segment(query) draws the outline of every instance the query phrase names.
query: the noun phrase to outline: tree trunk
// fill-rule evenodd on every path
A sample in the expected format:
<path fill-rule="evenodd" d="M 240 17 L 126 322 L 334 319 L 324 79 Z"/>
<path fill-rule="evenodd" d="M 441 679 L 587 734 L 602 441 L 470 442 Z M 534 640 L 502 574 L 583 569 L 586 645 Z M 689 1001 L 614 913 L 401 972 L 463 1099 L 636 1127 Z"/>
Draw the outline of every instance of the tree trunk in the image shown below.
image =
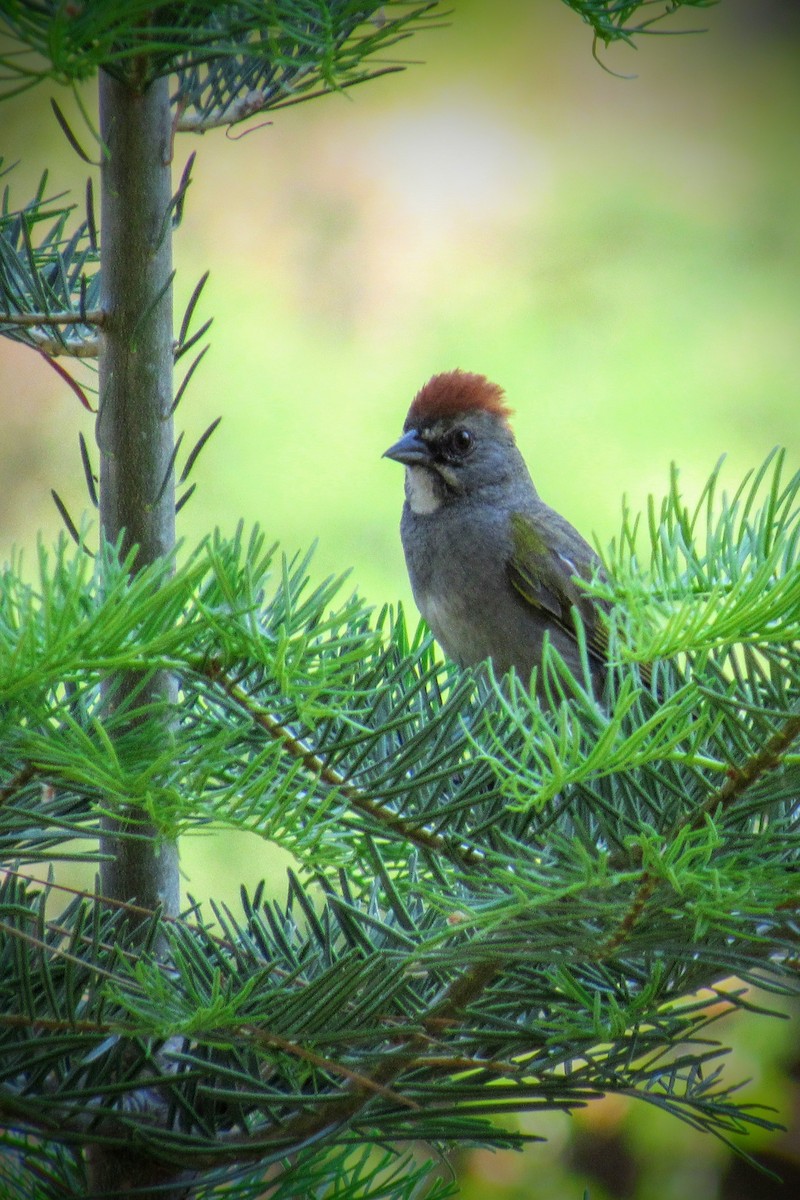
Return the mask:
<path fill-rule="evenodd" d="M 171 116 L 167 78 L 159 78 L 141 95 L 100 71 L 100 123 L 103 142 L 101 252 L 102 308 L 105 314 L 104 343 L 100 359 L 100 396 L 96 436 L 100 452 L 100 532 L 106 543 L 120 543 L 123 556 L 136 547 L 135 571 L 173 552 L 175 539 L 172 396 L 173 360 L 171 219 Z M 133 807 L 126 815 L 104 821 L 102 888 L 107 895 L 176 913 L 180 902 L 176 845 L 162 841 L 141 811 Z M 136 704 L 175 699 L 175 682 L 163 673 L 144 681 L 137 674 L 107 681 L 107 710 L 116 711 L 136 694 Z M 145 835 L 134 840 L 117 836 L 128 829 Z"/>
<path fill-rule="evenodd" d="M 96 431 L 100 457 L 100 539 L 118 546 L 123 556 L 134 552 L 132 571 L 137 572 L 173 552 L 175 539 L 172 396 L 173 360 L 171 210 L 171 119 L 168 78 L 159 78 L 141 93 L 100 71 L 100 125 L 102 138 L 101 279 L 104 339 L 100 360 L 100 393 Z M 102 894 L 175 915 L 180 907 L 177 844 L 164 838 L 141 807 L 133 803 L 102 821 L 100 877 Z M 185 1195 L 185 1174 L 161 1167 L 139 1153 L 111 1150 L 98 1143 L 86 1155 L 89 1185 L 92 1196 L 135 1194 L 148 1200 L 177 1200 Z M 128 672 L 108 677 L 104 684 L 105 718 L 139 720 L 136 710 L 149 705 L 148 732 L 154 753 L 171 739 L 172 712 L 176 701 L 176 681 L 167 673 Z"/>

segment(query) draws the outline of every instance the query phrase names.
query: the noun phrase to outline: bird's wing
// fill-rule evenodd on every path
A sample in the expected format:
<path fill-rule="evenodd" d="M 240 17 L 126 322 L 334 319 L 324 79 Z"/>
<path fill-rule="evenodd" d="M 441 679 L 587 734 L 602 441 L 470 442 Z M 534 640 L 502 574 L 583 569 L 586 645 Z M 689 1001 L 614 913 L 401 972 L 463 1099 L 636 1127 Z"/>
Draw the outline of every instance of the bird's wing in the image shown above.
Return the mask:
<path fill-rule="evenodd" d="M 576 641 L 576 631 L 572 611 L 573 606 L 580 613 L 587 636 L 587 647 L 592 657 L 604 666 L 607 661 L 608 637 L 604 624 L 598 619 L 596 603 L 576 584 L 575 577 L 590 579 L 600 564 L 595 554 L 571 526 L 554 513 L 548 512 L 548 524 L 558 520 L 564 548 L 562 553 L 551 546 L 553 531 L 546 537 L 535 517 L 526 513 L 511 514 L 512 548 L 508 569 L 511 584 L 527 603 L 540 612 L 543 618 L 558 626 Z"/>

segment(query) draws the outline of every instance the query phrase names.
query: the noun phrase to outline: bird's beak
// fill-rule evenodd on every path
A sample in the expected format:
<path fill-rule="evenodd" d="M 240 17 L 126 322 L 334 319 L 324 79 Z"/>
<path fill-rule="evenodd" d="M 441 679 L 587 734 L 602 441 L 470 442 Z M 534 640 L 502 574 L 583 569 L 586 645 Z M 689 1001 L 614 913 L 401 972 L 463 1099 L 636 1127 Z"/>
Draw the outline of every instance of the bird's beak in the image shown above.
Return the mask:
<path fill-rule="evenodd" d="M 387 457 L 406 465 L 420 465 L 429 463 L 431 459 L 431 453 L 427 444 L 415 429 L 410 429 L 396 442 L 384 452 L 383 457 Z"/>

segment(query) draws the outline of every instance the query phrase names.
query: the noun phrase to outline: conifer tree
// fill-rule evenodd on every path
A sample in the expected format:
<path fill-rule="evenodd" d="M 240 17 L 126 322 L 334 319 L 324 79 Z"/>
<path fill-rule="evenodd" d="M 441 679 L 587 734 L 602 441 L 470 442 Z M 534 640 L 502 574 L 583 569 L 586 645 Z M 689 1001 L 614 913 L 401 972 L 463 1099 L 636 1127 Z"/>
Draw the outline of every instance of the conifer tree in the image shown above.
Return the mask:
<path fill-rule="evenodd" d="M 750 984 L 785 992 L 796 986 L 800 656 L 799 477 L 785 479 L 783 455 L 774 455 L 728 496 L 715 472 L 697 504 L 684 502 L 676 472 L 666 498 L 638 524 L 628 513 L 594 592 L 609 603 L 609 687 L 599 696 L 550 652 L 543 666 L 545 706 L 522 680 L 453 671 L 391 610 L 376 615 L 338 579 L 311 584 L 309 558 L 285 561 L 258 530 L 210 536 L 179 560 L 174 519 L 193 488 L 187 481 L 213 425 L 184 457 L 172 421 L 202 355 L 207 323 L 195 328 L 201 278 L 174 333 L 171 242 L 187 199 L 192 159 L 172 178 L 180 138 L 356 84 L 389 70 L 383 53 L 436 15 L 434 3 L 286 0 L 153 6 L 140 0 L 20 2 L 4 5 L 6 95 L 49 78 L 68 86 L 98 76 L 96 156 L 54 103 L 55 116 L 75 149 L 95 162 L 81 222 L 43 184 L 22 209 L 5 194 L 0 221 L 0 332 L 43 353 L 96 417 L 96 448 L 79 441 L 89 495 L 100 511 L 97 544 L 55 497 L 73 539 L 40 551 L 36 583 L 7 563 L 0 588 L 0 1053 L 1 1188 L 40 1200 L 73 1195 L 238 1196 L 438 1197 L 448 1190 L 402 1148 L 410 1141 L 520 1146 L 514 1111 L 571 1110 L 609 1092 L 634 1096 L 726 1139 L 773 1118 L 752 1108 L 722 1071 L 723 1047 L 709 1027 L 723 1011 L 751 1006 Z M 179 904 L 177 838 L 207 821 L 256 832 L 291 850 L 297 863 L 279 902 L 242 891 L 243 916 Z M 569 1 L 602 41 L 646 30 L 651 4 Z M 30 875 L 31 864 L 78 859 L 98 863 L 99 889 L 88 895 Z M 98 365 L 96 395 L 65 366 L 73 358 Z"/>

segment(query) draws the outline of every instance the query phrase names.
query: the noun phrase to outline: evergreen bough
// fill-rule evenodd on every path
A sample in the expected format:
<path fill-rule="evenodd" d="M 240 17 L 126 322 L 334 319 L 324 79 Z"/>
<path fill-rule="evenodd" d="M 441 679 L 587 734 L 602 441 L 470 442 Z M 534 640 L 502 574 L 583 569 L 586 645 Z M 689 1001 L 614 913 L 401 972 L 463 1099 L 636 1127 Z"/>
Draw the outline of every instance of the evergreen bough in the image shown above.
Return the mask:
<path fill-rule="evenodd" d="M 773 1121 L 722 1073 L 725 1049 L 711 1025 L 726 1011 L 756 1007 L 750 985 L 784 994 L 796 990 L 800 691 L 800 474 L 788 479 L 777 453 L 728 497 L 715 470 L 696 506 L 686 506 L 675 474 L 664 502 L 636 522 L 627 511 L 595 593 L 609 602 L 610 682 L 600 697 L 547 652 L 542 707 L 522 682 L 442 666 L 423 631 L 409 632 L 401 612 L 373 612 L 338 579 L 312 585 L 308 557 L 286 561 L 258 530 L 209 535 L 192 553 L 175 553 L 174 514 L 209 429 L 182 461 L 171 420 L 200 357 L 206 325 L 190 333 L 202 279 L 174 336 L 171 309 L 171 230 L 180 222 L 192 161 L 172 192 L 167 151 L 182 128 L 200 131 L 367 79 L 387 68 L 366 61 L 433 16 L 432 5 L 277 2 L 154 6 L 110 1 L 5 5 L 2 20 L 21 48 L 1 58 L 9 91 L 49 77 L 72 85 L 100 70 L 101 221 L 90 183 L 81 225 L 43 186 L 21 211 L 5 195 L 0 220 L 0 331 L 43 352 L 89 408 L 91 391 L 61 365 L 71 356 L 99 363 L 98 475 L 81 437 L 86 484 L 100 511 L 97 552 L 57 499 L 74 540 L 40 552 L 34 579 L 15 560 L 4 568 L 0 593 L 0 1116 L 3 1125 L 0 1188 L 39 1200 L 76 1195 L 209 1196 L 224 1183 L 226 1196 L 438 1197 L 452 1191 L 401 1148 L 409 1141 L 521 1146 L 513 1113 L 573 1109 L 609 1092 L 640 1098 L 726 1140 Z M 242 891 L 242 912 L 178 905 L 176 839 L 210 824 L 255 832 L 292 852 L 296 864 L 281 898 Z M 99 890 L 85 894 L 31 873 L 37 862 L 98 862 Z M 602 37 L 633 36 L 636 4 L 573 5 Z M 173 363 L 196 352 L 175 395 Z M 85 150 L 56 104 L 56 116 L 76 149 Z"/>

